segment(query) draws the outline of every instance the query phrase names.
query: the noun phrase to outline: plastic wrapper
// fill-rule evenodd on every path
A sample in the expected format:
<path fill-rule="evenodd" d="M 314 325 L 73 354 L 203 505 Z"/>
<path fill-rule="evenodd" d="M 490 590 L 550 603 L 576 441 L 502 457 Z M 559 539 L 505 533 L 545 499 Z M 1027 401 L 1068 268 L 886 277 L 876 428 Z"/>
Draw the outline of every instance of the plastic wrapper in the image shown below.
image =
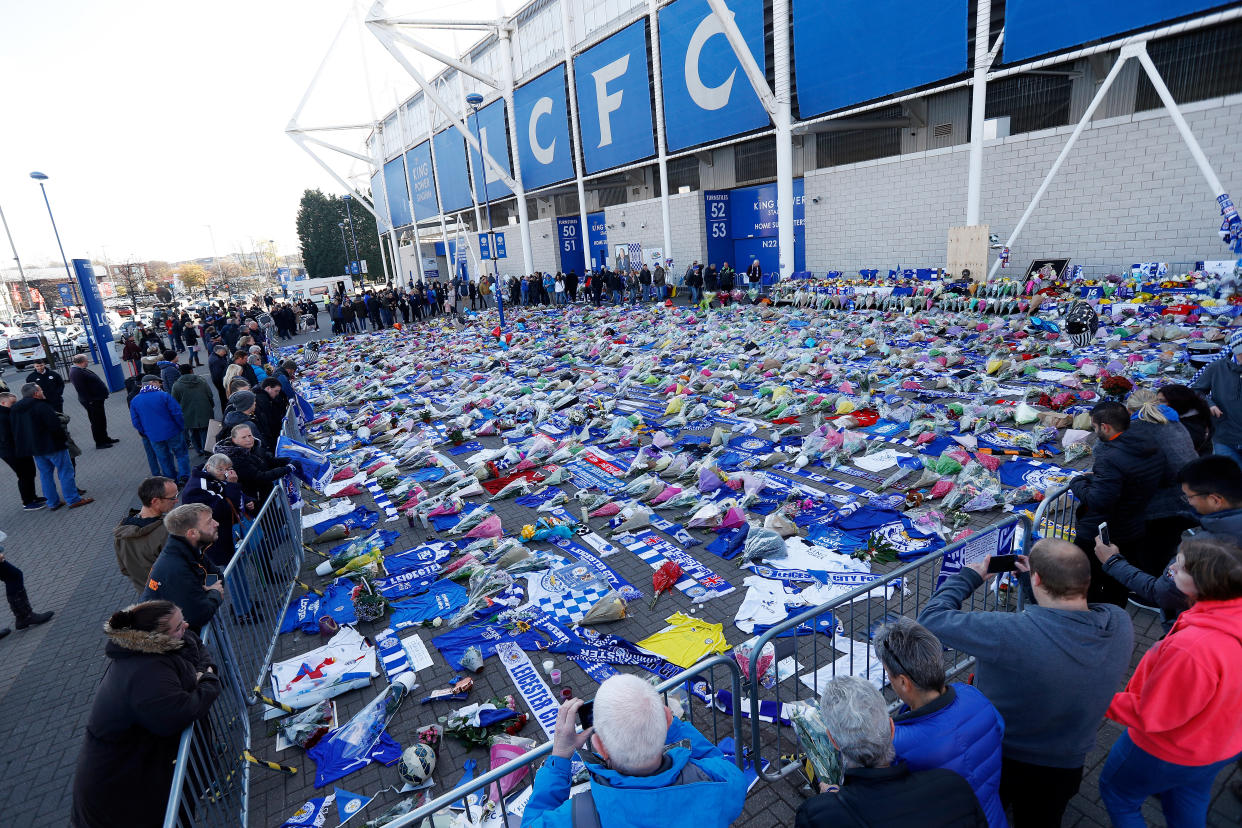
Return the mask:
<path fill-rule="evenodd" d="M 866 436 L 860 433 L 847 431 L 843 433 L 841 449 L 843 456 L 847 457 L 852 456 L 865 449 L 868 444 Z"/>
<path fill-rule="evenodd" d="M 965 484 L 957 486 L 945 496 L 941 504 L 941 508 L 947 512 L 959 509 L 977 495 L 979 494 L 979 488 L 971 484 Z"/>
<path fill-rule="evenodd" d="M 1020 432 L 1015 439 L 1015 446 L 1020 449 L 1031 452 L 1037 452 L 1039 448 L 1038 440 L 1036 436 L 1033 432 Z"/>
<path fill-rule="evenodd" d="M 637 496 L 645 492 L 653 482 L 658 482 L 656 478 L 650 474 L 645 474 L 632 481 L 624 487 L 623 491 L 626 495 Z"/>
<path fill-rule="evenodd" d="M 750 671 L 750 662 L 753 651 L 753 644 L 747 642 L 734 647 L 734 657 L 741 670 L 744 680 L 755 682 L 760 686 L 766 689 L 771 689 L 775 686 L 777 679 L 777 671 L 774 645 L 770 641 L 765 643 L 756 662 L 756 669 L 757 677 L 752 677 Z"/>
<path fill-rule="evenodd" d="M 654 607 L 660 595 L 672 589 L 680 579 L 682 574 L 681 567 L 675 562 L 667 560 L 652 574 L 653 594 L 649 604 L 649 609 Z"/>
<path fill-rule="evenodd" d="M 622 509 L 621 505 L 612 501 L 608 501 L 589 512 L 589 518 L 611 517 L 617 515 Z"/>
<path fill-rule="evenodd" d="M 783 538 L 798 536 L 801 534 L 796 524 L 789 518 L 779 512 L 770 513 L 764 520 L 763 528 L 774 532 L 778 534 Z"/>
<path fill-rule="evenodd" d="M 656 506 L 657 509 L 666 509 L 671 510 L 684 509 L 692 507 L 697 507 L 701 496 L 695 491 L 682 491 L 661 503 Z"/>
<path fill-rule="evenodd" d="M 924 468 L 920 475 L 914 482 L 910 484 L 910 488 L 914 488 L 919 489 L 934 485 L 941 480 L 941 476 L 934 470 L 929 468 Z"/>
<path fill-rule="evenodd" d="M 1065 463 L 1073 463 L 1091 454 L 1091 446 L 1089 442 L 1077 442 L 1065 447 L 1063 457 Z"/>
<path fill-rule="evenodd" d="M 473 529 L 493 514 L 493 508 L 489 506 L 484 506 L 475 509 L 463 518 L 452 528 L 451 532 L 457 534 L 461 534 Z"/>
<path fill-rule="evenodd" d="M 446 622 L 448 627 L 455 627 L 469 620 L 475 611 L 486 605 L 488 597 L 510 587 L 513 583 L 513 576 L 497 567 L 493 566 L 479 569 L 471 575 L 468 581 L 466 602 L 458 613 Z"/>
<path fill-rule="evenodd" d="M 699 507 L 690 518 L 687 522 L 687 528 L 714 528 L 719 526 L 721 518 L 721 508 L 719 504 L 713 503 L 709 503 Z"/>
<path fill-rule="evenodd" d="M 525 495 L 530 493 L 533 487 L 530 481 L 525 478 L 520 478 L 507 484 L 495 494 L 490 497 L 488 501 L 496 501 Z"/>
<path fill-rule="evenodd" d="M 374 747 L 385 729 L 394 717 L 402 701 L 417 683 L 413 672 L 407 672 L 398 676 L 389 687 L 384 690 L 346 723 L 326 737 L 341 746 L 340 756 L 350 759 L 359 759 L 366 756 Z"/>
<path fill-rule="evenodd" d="M 698 490 L 704 494 L 710 494 L 720 489 L 728 479 L 727 475 L 716 466 L 701 468 L 698 474 Z"/>
<path fill-rule="evenodd" d="M 627 615 L 627 604 L 619 592 L 613 590 L 596 602 L 581 620 L 577 622 L 577 626 L 590 626 L 601 623 L 605 623 L 624 619 Z"/>
<path fill-rule="evenodd" d="M 752 526 L 743 545 L 743 550 L 738 559 L 738 565 L 742 567 L 765 561 L 780 561 L 788 556 L 784 536 L 775 530 Z"/>
<path fill-rule="evenodd" d="M 276 726 L 279 733 L 290 742 L 306 750 L 314 746 L 331 728 L 333 717 L 331 700 L 324 700 L 304 710 L 280 720 Z"/>
<path fill-rule="evenodd" d="M 499 538 L 503 533 L 503 529 L 501 518 L 497 515 L 493 514 L 488 516 L 466 533 L 466 537 L 473 538 Z"/>
<path fill-rule="evenodd" d="M 982 488 L 961 508 L 968 512 L 987 511 L 1004 505 L 1004 494 L 1000 489 Z"/>
<path fill-rule="evenodd" d="M 913 469 L 907 467 L 899 464 L 896 470 L 880 484 L 878 491 L 884 491 L 896 485 L 911 474 Z"/>
<path fill-rule="evenodd" d="M 380 815 L 364 823 L 362 828 L 382 828 L 395 821 L 400 817 L 415 811 L 424 797 L 422 793 L 397 802 Z"/>
<path fill-rule="evenodd" d="M 533 739 L 505 734 L 499 734 L 491 739 L 489 746 L 489 756 L 490 768 L 496 769 L 530 751 L 537 744 Z M 506 775 L 490 786 L 488 796 L 492 802 L 499 803 L 523 781 L 530 772 L 530 765 L 525 765 Z"/>
<path fill-rule="evenodd" d="M 1043 493 L 1026 485 L 1007 490 L 1004 494 L 1006 505 L 1018 505 L 1043 499 Z"/>
<path fill-rule="evenodd" d="M 826 725 L 816 706 L 806 702 L 798 702 L 790 706 L 788 714 L 802 748 L 815 771 L 816 781 L 833 786 L 839 786 L 843 783 L 844 773 L 840 754 L 829 738 Z"/>
<path fill-rule="evenodd" d="M 951 480 L 943 479 L 939 479 L 932 487 L 930 493 L 930 498 L 937 499 L 945 497 L 953 488 L 955 484 Z"/>

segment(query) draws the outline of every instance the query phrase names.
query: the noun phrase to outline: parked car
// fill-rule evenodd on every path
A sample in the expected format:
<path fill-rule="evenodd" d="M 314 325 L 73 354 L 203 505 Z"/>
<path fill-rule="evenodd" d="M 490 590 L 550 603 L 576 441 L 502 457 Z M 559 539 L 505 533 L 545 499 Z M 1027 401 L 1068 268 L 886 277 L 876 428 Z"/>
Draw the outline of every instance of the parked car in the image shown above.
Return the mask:
<path fill-rule="evenodd" d="M 7 350 L 10 363 L 18 370 L 23 370 L 31 365 L 38 359 L 47 360 L 51 366 L 55 364 L 54 350 L 49 344 L 44 334 L 36 332 L 25 334 L 9 339 Z"/>

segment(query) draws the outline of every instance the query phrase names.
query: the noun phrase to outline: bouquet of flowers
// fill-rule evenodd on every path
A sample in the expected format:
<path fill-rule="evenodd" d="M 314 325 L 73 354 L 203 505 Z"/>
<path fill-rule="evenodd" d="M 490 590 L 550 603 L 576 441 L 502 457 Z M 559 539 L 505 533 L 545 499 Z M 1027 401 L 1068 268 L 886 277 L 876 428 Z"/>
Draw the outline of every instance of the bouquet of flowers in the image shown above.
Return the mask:
<path fill-rule="evenodd" d="M 844 774 L 839 752 L 829 739 L 826 726 L 816 706 L 806 702 L 799 702 L 791 705 L 789 715 L 802 748 L 814 770 L 817 780 L 832 786 L 841 786 Z"/>

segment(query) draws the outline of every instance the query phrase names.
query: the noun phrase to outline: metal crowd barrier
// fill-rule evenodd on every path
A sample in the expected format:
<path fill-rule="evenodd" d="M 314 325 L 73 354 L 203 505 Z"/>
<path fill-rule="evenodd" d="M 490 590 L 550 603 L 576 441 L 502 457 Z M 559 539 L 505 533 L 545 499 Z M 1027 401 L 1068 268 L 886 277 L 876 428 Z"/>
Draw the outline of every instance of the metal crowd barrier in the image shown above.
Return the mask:
<path fill-rule="evenodd" d="M 779 623 L 759 636 L 752 649 L 748 675 L 756 676 L 765 645 L 772 643 L 778 667 L 777 681 L 770 691 L 753 692 L 739 702 L 735 693 L 733 709 L 749 717 L 751 729 L 751 756 L 761 777 L 772 782 L 802 767 L 797 761 L 781 764 L 783 757 L 795 756 L 801 752 L 792 728 L 781 724 L 788 719 L 789 705 L 806 701 L 816 703 L 825 684 L 837 675 L 854 674 L 883 686 L 885 679 L 883 667 L 870 643 L 878 628 L 897 616 L 917 617 L 935 591 L 941 562 L 948 556 L 973 559 L 977 555 L 1006 553 L 1013 549 L 1024 554 L 1030 547 L 1032 522 L 1025 516 L 1015 514 L 960 541 L 892 570 L 873 582 L 853 588 L 836 599 Z M 1024 603 L 1016 578 L 995 578 L 973 593 L 963 607 L 965 611 L 1019 611 Z M 968 669 L 975 661 L 968 654 L 946 648 L 946 674 L 951 677 Z M 833 643 L 821 642 L 822 633 L 780 637 L 806 623 L 818 631 L 826 621 L 836 628 Z M 791 662 L 795 665 L 794 675 L 781 682 L 779 665 Z M 885 694 L 894 710 L 899 706 L 890 688 Z M 802 676 L 812 676 L 810 687 L 802 683 Z M 764 770 L 765 755 L 771 764 Z M 838 658 L 836 649 L 847 654 Z"/>
<path fill-rule="evenodd" d="M 1070 489 L 1070 481 L 1045 493 L 1045 497 L 1035 512 L 1033 532 L 1037 538 L 1052 538 L 1073 541 L 1076 527 L 1076 514 L 1080 502 Z"/>
<path fill-rule="evenodd" d="M 686 721 L 693 725 L 716 745 L 721 739 L 720 718 L 725 715 L 711 706 L 711 734 L 694 722 L 695 693 L 691 683 L 712 687 L 718 686 L 714 680 L 716 669 L 725 669 L 735 699 L 740 695 L 742 688 L 741 670 L 732 655 L 724 654 L 706 659 L 657 685 L 655 689 L 663 695 L 667 704 L 672 694 L 680 705 Z M 472 806 L 470 795 L 492 785 L 511 773 L 530 766 L 550 753 L 553 745 L 548 742 L 459 786 L 386 825 L 386 828 L 401 828 L 413 826 L 461 799 L 467 819 L 473 824 L 482 824 L 477 804 Z M 499 807 L 502 823 L 507 827 L 518 828 L 509 818 L 508 803 L 528 787 L 523 785 L 503 794 L 498 785 L 490 794 L 499 797 L 499 801 L 491 800 L 482 806 L 485 811 Z M 741 770 L 745 762 L 741 720 L 737 717 L 728 717 L 731 721 L 735 760 Z M 533 786 L 533 771 L 529 779 Z"/>
<path fill-rule="evenodd" d="M 249 755 L 250 731 L 248 706 L 273 653 L 282 620 L 303 562 L 300 522 L 290 507 L 282 487 L 277 486 L 267 498 L 223 574 L 226 599 L 204 632 L 203 639 L 214 660 L 224 688 L 205 718 L 182 732 L 164 823 L 165 828 L 185 826 L 233 826 L 246 824 L 249 766 L 255 760 Z"/>

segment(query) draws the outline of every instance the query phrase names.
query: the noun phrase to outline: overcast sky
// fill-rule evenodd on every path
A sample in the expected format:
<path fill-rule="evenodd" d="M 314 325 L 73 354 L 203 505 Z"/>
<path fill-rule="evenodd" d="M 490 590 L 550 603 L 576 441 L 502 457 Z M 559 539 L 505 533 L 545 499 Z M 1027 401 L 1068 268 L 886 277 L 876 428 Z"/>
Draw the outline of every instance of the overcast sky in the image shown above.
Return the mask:
<path fill-rule="evenodd" d="M 244 250 L 272 238 L 281 254 L 296 252 L 295 213 L 304 188 L 344 191 L 283 133 L 322 60 L 329 56 L 320 86 L 299 121 L 306 126 L 364 122 L 392 107 L 394 94 L 408 96 L 415 87 L 372 37 L 349 24 L 331 48 L 354 3 L 349 0 L 222 0 L 207 5 L 140 0 L 35 2 L 0 0 L 0 200 L 23 263 L 31 266 L 60 261 L 54 237 L 32 170 L 42 170 L 67 256 L 111 261 L 179 260 L 212 255 L 211 224 L 219 256 Z M 424 13 L 430 16 L 491 16 L 496 0 L 391 0 L 388 13 Z M 479 37 L 476 33 L 420 35 L 445 50 L 463 49 Z M 0 259 L 6 268 L 13 264 L 7 240 L 0 238 Z M 517 0 L 502 0 L 505 9 L 518 8 Z M 364 94 L 368 75 L 372 95 Z"/>

